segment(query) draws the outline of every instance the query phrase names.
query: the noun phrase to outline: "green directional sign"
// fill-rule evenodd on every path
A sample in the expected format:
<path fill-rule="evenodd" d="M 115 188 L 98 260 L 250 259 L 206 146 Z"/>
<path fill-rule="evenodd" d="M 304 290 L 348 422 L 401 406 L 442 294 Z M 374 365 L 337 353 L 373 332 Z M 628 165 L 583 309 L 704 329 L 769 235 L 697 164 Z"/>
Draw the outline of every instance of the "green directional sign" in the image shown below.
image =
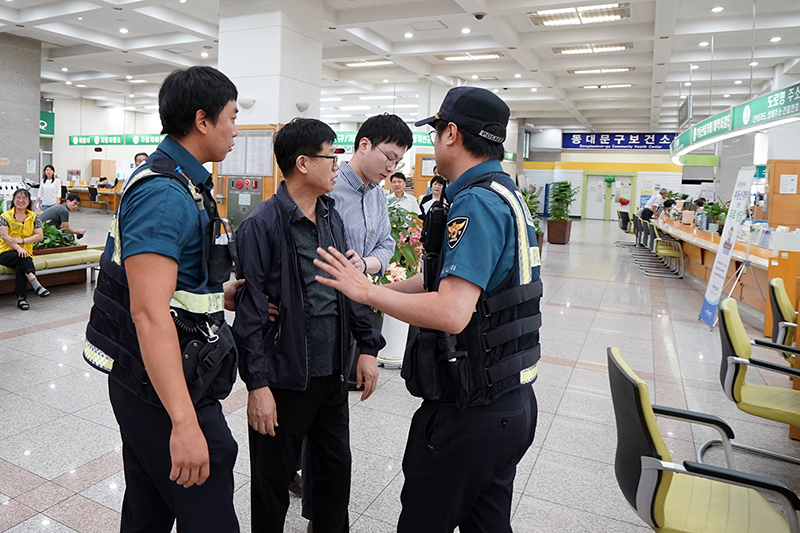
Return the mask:
<path fill-rule="evenodd" d="M 47 138 L 54 138 L 54 124 L 55 116 L 54 112 L 40 111 L 40 121 L 39 125 L 40 129 L 39 136 Z"/>
<path fill-rule="evenodd" d="M 693 144 L 724 133 L 731 131 L 731 110 L 707 119 L 699 123 L 691 128 L 691 143 Z"/>
<path fill-rule="evenodd" d="M 507 151 L 504 151 L 504 159 L 502 160 L 509 162 L 515 162 L 516 160 L 516 153 Z"/>
<path fill-rule="evenodd" d="M 793 86 L 770 93 L 734 108 L 733 113 L 733 129 L 739 129 L 759 125 L 763 123 L 782 119 L 800 114 L 800 83 Z"/>
<path fill-rule="evenodd" d="M 337 138 L 333 144 L 336 146 L 354 146 L 357 132 L 337 132 Z M 433 147 L 428 133 L 418 132 L 413 132 L 413 146 L 420 146 Z"/>
<path fill-rule="evenodd" d="M 158 145 L 165 137 L 165 135 L 157 134 L 105 134 L 101 135 L 71 135 L 69 138 L 69 145 L 78 146 L 126 145 Z"/>
<path fill-rule="evenodd" d="M 125 135 L 125 145 L 156 145 L 160 144 L 162 140 L 166 137 L 166 135 L 138 134 L 132 135 Z"/>

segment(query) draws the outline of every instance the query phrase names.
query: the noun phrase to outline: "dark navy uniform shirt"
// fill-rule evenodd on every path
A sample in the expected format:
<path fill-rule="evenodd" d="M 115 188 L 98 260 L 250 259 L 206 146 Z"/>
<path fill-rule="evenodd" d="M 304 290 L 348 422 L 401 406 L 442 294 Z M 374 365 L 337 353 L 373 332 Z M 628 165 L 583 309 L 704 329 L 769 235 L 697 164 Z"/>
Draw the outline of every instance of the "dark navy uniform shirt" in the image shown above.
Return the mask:
<path fill-rule="evenodd" d="M 515 265 L 516 251 L 516 234 L 514 218 L 507 204 L 499 194 L 481 187 L 473 187 L 465 191 L 464 189 L 482 175 L 489 173 L 504 172 L 499 160 L 489 160 L 481 163 L 467 170 L 445 190 L 445 195 L 451 203 L 441 263 L 440 279 L 453 274 L 491 293 L 508 275 Z M 537 245 L 535 230 L 529 226 L 528 231 L 531 246 Z M 539 279 L 539 266 L 533 268 L 533 280 Z"/>

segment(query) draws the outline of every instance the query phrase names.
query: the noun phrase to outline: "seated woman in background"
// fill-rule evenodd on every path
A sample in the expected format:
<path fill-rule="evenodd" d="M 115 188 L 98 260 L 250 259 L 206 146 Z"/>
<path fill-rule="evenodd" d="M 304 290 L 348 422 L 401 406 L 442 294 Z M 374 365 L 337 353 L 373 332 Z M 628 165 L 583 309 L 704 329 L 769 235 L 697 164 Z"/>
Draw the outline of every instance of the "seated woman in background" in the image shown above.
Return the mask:
<path fill-rule="evenodd" d="M 19 189 L 14 193 L 13 200 L 14 207 L 0 215 L 0 265 L 16 269 L 15 288 L 15 293 L 18 299 L 17 305 L 20 310 L 29 310 L 29 305 L 26 300 L 27 286 L 28 281 L 40 297 L 49 296 L 50 292 L 41 285 L 36 278 L 33 260 L 33 243 L 43 241 L 43 235 L 42 224 L 39 218 L 32 210 L 31 198 L 29 192 L 24 189 Z"/>
<path fill-rule="evenodd" d="M 422 198 L 420 203 L 421 211 L 420 219 L 424 220 L 426 215 L 434 203 L 441 201 L 446 206 L 449 204 L 444 194 L 444 189 L 446 185 L 446 181 L 441 175 L 435 175 L 431 180 L 430 184 L 431 188 L 431 193 Z"/>
<path fill-rule="evenodd" d="M 53 166 L 49 164 L 45 166 L 43 177 L 38 190 L 36 203 L 41 211 L 42 211 L 57 204 L 61 195 L 61 181 L 55 175 L 55 170 Z"/>
<path fill-rule="evenodd" d="M 115 187 L 116 185 L 116 178 L 114 183 L 113 184 L 109 182 L 107 177 L 101 177 L 97 183 L 97 188 L 108 188 L 110 189 Z"/>

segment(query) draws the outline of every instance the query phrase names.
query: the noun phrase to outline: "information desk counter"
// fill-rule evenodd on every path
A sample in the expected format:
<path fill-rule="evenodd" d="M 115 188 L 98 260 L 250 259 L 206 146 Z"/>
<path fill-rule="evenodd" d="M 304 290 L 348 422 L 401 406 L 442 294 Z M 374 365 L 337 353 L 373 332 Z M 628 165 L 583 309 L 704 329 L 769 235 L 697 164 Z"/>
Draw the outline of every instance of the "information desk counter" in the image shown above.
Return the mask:
<path fill-rule="evenodd" d="M 731 254 L 732 259 L 725 279 L 730 280 L 743 260 L 750 259 L 751 266 L 741 278 L 731 296 L 762 312 L 768 313 L 767 298 L 771 250 L 751 245 L 748 258 L 746 244 L 737 241 Z M 703 281 L 708 281 L 720 244 L 720 235 L 699 230 L 690 225 L 685 225 L 677 221 L 660 219 L 655 223 L 658 230 L 680 241 L 682 245 L 686 271 L 691 273 Z M 724 297 L 731 291 L 731 285 L 726 285 Z M 771 318 L 768 322 L 771 332 Z"/>
<path fill-rule="evenodd" d="M 106 197 L 109 203 L 109 210 L 113 213 L 116 209 L 121 191 L 113 189 L 103 188 L 98 188 L 98 197 Z M 81 205 L 87 207 L 91 207 L 90 197 L 88 187 L 80 186 L 72 186 L 67 189 L 68 193 L 77 193 L 81 200 Z"/>

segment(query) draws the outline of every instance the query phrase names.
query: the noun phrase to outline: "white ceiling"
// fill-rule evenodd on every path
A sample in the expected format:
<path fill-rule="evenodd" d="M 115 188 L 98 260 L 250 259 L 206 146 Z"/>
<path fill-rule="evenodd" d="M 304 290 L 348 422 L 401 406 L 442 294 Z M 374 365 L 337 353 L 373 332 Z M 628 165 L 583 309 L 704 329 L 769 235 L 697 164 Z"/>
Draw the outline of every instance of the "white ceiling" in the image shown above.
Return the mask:
<path fill-rule="evenodd" d="M 753 0 L 628 0 L 632 18 L 618 21 L 562 26 L 535 26 L 527 15 L 532 11 L 603 4 L 604 0 L 324 0 L 322 97 L 340 97 L 341 101 L 321 103 L 321 115 L 352 115 L 328 121 L 360 122 L 368 114 L 387 110 L 374 101 L 370 110 L 341 111 L 337 108 L 368 105 L 357 97 L 382 93 L 396 95 L 396 104 L 416 105 L 423 79 L 444 87 L 467 83 L 495 90 L 511 107 L 513 117 L 523 118 L 535 128 L 558 127 L 594 131 L 675 131 L 679 96 L 692 92 L 696 118 L 717 113 L 768 89 L 776 72 L 800 76 L 800 2 L 796 0 L 758 0 L 753 32 Z M 144 112 L 153 112 L 159 84 L 172 69 L 198 64 L 216 65 L 219 0 L 0 0 L 0 31 L 43 41 L 42 90 L 43 97 L 83 97 L 97 100 L 99 105 L 133 106 Z M 552 48 L 631 43 L 633 49 L 617 52 L 570 55 L 555 54 Z M 443 61 L 435 56 L 467 52 L 499 52 L 503 58 L 460 62 Z M 348 61 L 385 59 L 388 55 L 392 65 L 356 69 L 339 65 Z M 625 73 L 573 74 L 568 70 L 616 68 L 636 69 Z M 396 111 L 411 120 L 418 112 L 411 106 Z M 631 87 L 587 89 L 583 86 L 627 84 Z M 714 39 L 713 74 L 711 46 L 698 46 Z M 711 12 L 714 6 L 724 6 L 722 13 Z M 477 12 L 486 13 L 482 20 L 474 19 Z M 750 67 L 752 49 L 757 66 Z"/>

